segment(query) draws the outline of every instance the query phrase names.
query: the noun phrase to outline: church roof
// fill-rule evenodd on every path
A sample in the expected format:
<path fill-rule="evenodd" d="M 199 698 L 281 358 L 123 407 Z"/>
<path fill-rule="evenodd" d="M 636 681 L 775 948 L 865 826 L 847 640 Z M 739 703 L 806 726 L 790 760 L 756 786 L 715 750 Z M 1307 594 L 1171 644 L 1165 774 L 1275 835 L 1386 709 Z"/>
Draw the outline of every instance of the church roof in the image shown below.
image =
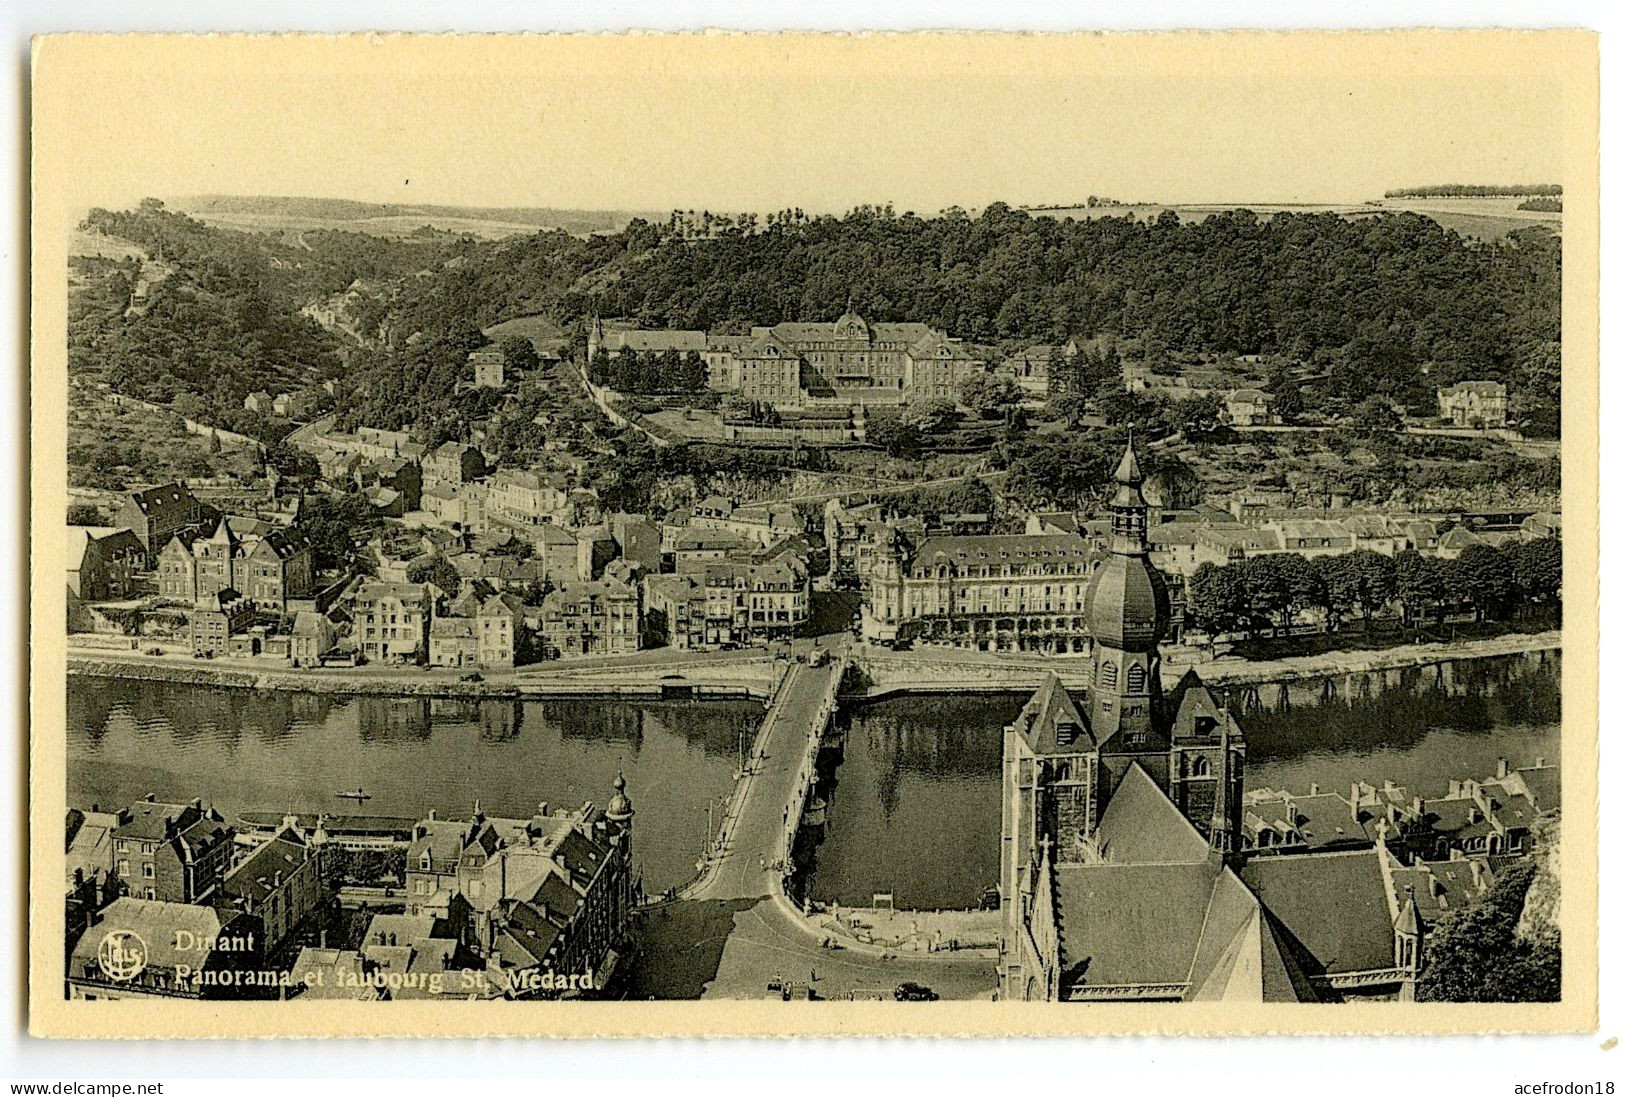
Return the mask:
<path fill-rule="evenodd" d="M 1143 483 L 1144 478 L 1140 468 L 1133 442 L 1132 430 L 1128 439 L 1124 454 L 1118 466 L 1114 477 L 1117 483 L 1121 484 L 1137 486 Z"/>
<path fill-rule="evenodd" d="M 1148 864 L 1189 863 L 1207 860 L 1210 851 L 1207 841 L 1136 761 L 1131 763 L 1103 812 L 1095 834 L 1097 848 L 1106 862 Z"/>
<path fill-rule="evenodd" d="M 1063 753 L 1082 753 L 1096 748 L 1097 744 L 1087 721 L 1057 675 L 1052 672 L 1046 678 L 1018 715 L 1015 724 L 1031 750 L 1040 755 Z"/>
<path fill-rule="evenodd" d="M 1278 937 L 1278 927 L 1263 911 L 1256 898 L 1228 868 L 1216 880 L 1205 919 L 1204 928 L 1192 966 L 1186 1001 L 1312 1001 L 1318 998 L 1305 974 Z"/>
<path fill-rule="evenodd" d="M 1086 606 L 1089 624 L 1095 640 L 1105 646 L 1132 651 L 1146 651 L 1155 646 L 1167 630 L 1170 612 L 1166 579 L 1143 557 L 1114 553 L 1107 556 L 1097 571 L 1089 587 Z"/>
<path fill-rule="evenodd" d="M 1242 868 L 1241 877 L 1289 933 L 1329 974 L 1382 969 L 1393 966 L 1393 923 L 1377 848 L 1355 851 L 1255 857 Z"/>
<path fill-rule="evenodd" d="M 1206 861 L 1192 864 L 1061 864 L 1055 870 L 1059 910 L 1062 979 L 1072 985 L 1182 984 L 1187 981 L 1200 938 L 1218 866 Z"/>

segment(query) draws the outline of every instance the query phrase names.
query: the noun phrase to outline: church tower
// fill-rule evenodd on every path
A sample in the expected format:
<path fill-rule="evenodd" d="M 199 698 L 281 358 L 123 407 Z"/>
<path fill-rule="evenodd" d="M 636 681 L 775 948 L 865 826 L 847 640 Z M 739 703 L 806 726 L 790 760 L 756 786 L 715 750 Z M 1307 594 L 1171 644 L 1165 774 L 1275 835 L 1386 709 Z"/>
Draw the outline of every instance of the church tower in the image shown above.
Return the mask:
<path fill-rule="evenodd" d="M 1124 454 L 1115 474 L 1116 490 L 1110 505 L 1111 528 L 1108 559 L 1097 570 L 1087 594 L 1086 614 L 1094 641 L 1093 646 L 1088 718 L 1098 744 L 1107 749 L 1166 749 L 1166 743 L 1156 742 L 1156 730 L 1162 726 L 1159 643 L 1167 631 L 1170 612 L 1166 582 L 1149 560 L 1146 534 L 1148 506 L 1142 492 L 1143 479 L 1131 430 Z"/>

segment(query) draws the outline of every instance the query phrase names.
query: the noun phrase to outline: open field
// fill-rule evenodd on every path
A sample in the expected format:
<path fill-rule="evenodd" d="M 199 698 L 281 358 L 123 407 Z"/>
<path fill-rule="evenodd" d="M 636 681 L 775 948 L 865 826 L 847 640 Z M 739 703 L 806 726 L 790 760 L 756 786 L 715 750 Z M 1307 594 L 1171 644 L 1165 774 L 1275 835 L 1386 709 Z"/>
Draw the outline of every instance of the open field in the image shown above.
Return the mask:
<path fill-rule="evenodd" d="M 568 339 L 564 330 L 553 318 L 543 315 L 535 315 L 510 319 L 483 329 L 483 334 L 495 342 L 516 335 L 527 338 L 540 350 L 558 351 Z"/>
<path fill-rule="evenodd" d="M 386 237 L 404 237 L 426 225 L 446 232 L 465 233 L 490 239 L 560 228 L 577 235 L 620 230 L 638 213 L 627 211 L 568 210 L 545 208 L 490 208 L 371 203 L 337 199 L 250 196 L 204 195 L 167 198 L 168 207 L 209 224 L 247 231 L 267 232 L 330 229 L 359 232 Z"/>
<path fill-rule="evenodd" d="M 1464 237 L 1497 240 L 1517 229 L 1539 224 L 1561 232 L 1561 214 L 1516 209 L 1522 198 L 1393 198 L 1371 203 L 1345 204 L 1239 203 L 1202 204 L 1140 204 L 1088 207 L 1027 208 L 1032 215 L 1085 220 L 1126 216 L 1149 221 L 1169 209 L 1186 221 L 1199 221 L 1220 212 L 1246 207 L 1264 218 L 1279 213 L 1331 213 L 1350 218 L 1370 216 L 1387 211 L 1407 211 L 1422 214 Z"/>
<path fill-rule="evenodd" d="M 70 238 L 69 255 L 117 260 L 128 259 L 146 260 L 146 254 L 142 248 L 129 241 L 95 232 L 75 230 Z"/>
<path fill-rule="evenodd" d="M 186 432 L 179 418 L 166 416 L 137 406 L 116 406 L 73 388 L 69 398 L 67 447 L 70 485 L 96 488 L 121 487 L 129 483 L 156 483 L 187 477 L 231 476 L 246 482 L 256 477 L 259 467 L 258 455 L 248 446 L 223 444 L 221 452 L 210 454 L 208 439 Z"/>

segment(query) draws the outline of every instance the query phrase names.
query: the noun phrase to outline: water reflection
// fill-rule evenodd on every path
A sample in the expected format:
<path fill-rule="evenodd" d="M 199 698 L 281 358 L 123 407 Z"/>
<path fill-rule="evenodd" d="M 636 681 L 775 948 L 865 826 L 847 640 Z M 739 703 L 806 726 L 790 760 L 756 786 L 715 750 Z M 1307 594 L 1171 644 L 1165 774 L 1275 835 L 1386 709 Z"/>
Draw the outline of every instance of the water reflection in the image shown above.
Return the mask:
<path fill-rule="evenodd" d="M 1232 704 L 1245 712 L 1248 752 L 1246 785 L 1306 791 L 1310 784 L 1345 789 L 1355 781 L 1393 781 L 1426 796 L 1441 793 L 1451 778 L 1490 776 L 1500 756 L 1519 766 L 1559 757 L 1561 654 L 1544 652 L 1231 690 Z M 845 752 L 826 787 L 830 808 L 822 843 L 805 847 L 810 873 L 807 888 L 815 899 L 867 905 L 875 892 L 894 892 L 898 906 L 925 908 L 974 906 L 986 886 L 996 883 L 999 836 L 1001 729 L 1018 713 L 1026 695 L 910 697 L 878 702 L 851 713 Z"/>
<path fill-rule="evenodd" d="M 741 738 L 755 735 L 761 706 L 746 702 L 507 701 L 477 702 L 419 698 L 351 698 L 74 677 L 67 684 L 69 802 L 80 806 L 126 804 L 149 792 L 168 799 L 204 798 L 227 811 L 355 812 L 358 806 L 336 794 L 360 786 L 372 797 L 361 811 L 418 818 L 431 810 L 466 815 L 478 799 L 486 812 L 528 816 L 542 800 L 567 809 L 607 797 L 617 771 L 624 769 L 639 817 L 634 847 L 650 891 L 687 880 L 704 841 L 706 802 L 730 790 Z"/>

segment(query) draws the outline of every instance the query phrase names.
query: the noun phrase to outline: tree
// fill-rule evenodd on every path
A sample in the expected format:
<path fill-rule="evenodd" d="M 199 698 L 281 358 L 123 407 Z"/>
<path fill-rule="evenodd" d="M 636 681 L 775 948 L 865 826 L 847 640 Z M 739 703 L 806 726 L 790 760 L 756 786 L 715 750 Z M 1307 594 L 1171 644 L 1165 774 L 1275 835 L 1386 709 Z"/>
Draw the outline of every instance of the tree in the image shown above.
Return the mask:
<path fill-rule="evenodd" d="M 540 367 L 541 359 L 530 339 L 522 336 L 514 335 L 503 339 L 497 344 L 502 355 L 504 368 L 519 373 L 528 373 Z"/>
<path fill-rule="evenodd" d="M 320 569 L 333 569 L 345 567 L 355 554 L 355 543 L 368 538 L 380 523 L 376 512 L 365 496 L 355 491 L 339 497 L 314 496 L 307 499 L 301 509 L 299 526 L 312 542 L 314 563 Z"/>
<path fill-rule="evenodd" d="M 1454 574 L 1459 587 L 1485 616 L 1495 618 L 1501 617 L 1518 591 L 1514 570 L 1506 554 L 1496 547 L 1488 545 L 1473 545 L 1466 548 L 1454 563 Z"/>
<path fill-rule="evenodd" d="M 451 594 L 457 594 L 461 584 L 461 576 L 456 568 L 449 560 L 437 554 L 425 560 L 418 560 L 409 565 L 406 572 L 408 583 L 431 583 L 442 591 Z"/>
<path fill-rule="evenodd" d="M 1171 422 L 1178 429 L 1182 431 L 1187 439 L 1193 442 L 1199 442 L 1211 436 L 1220 426 L 1224 406 L 1222 398 L 1215 393 L 1173 401 L 1170 407 Z"/>
<path fill-rule="evenodd" d="M 1007 374 L 984 371 L 972 375 L 961 383 L 959 395 L 961 402 L 982 417 L 989 419 L 1001 417 L 1007 409 L 1021 403 L 1022 392 L 1018 383 Z"/>
<path fill-rule="evenodd" d="M 1514 583 L 1521 597 L 1537 603 L 1555 601 L 1560 593 L 1562 582 L 1562 546 L 1559 538 L 1548 537 L 1526 542 L 1516 542 L 1506 549 Z"/>
<path fill-rule="evenodd" d="M 1285 425 L 1295 423 L 1304 410 L 1304 399 L 1299 385 L 1285 366 L 1281 365 L 1272 372 L 1266 384 L 1268 390 L 1274 398 L 1275 410 Z"/>
<path fill-rule="evenodd" d="M 91 504 L 75 503 L 70 503 L 67 508 L 67 524 L 77 526 L 99 526 L 103 524 L 103 515 L 99 508 Z"/>
<path fill-rule="evenodd" d="M 218 432 L 210 430 L 207 447 L 208 454 L 214 455 L 222 452 L 222 446 Z"/>
<path fill-rule="evenodd" d="M 919 457 L 921 449 L 921 431 L 907 416 L 871 414 L 867 419 L 866 436 L 868 441 L 880 447 L 890 456 L 912 460 Z"/>
<path fill-rule="evenodd" d="M 1407 619 L 1414 621 L 1424 609 L 1442 599 L 1444 591 L 1439 563 L 1435 558 L 1423 556 L 1415 550 L 1406 550 L 1394 556 L 1394 591 L 1404 606 Z"/>
<path fill-rule="evenodd" d="M 904 413 L 904 419 L 913 423 L 920 432 L 928 434 L 941 432 L 951 426 L 958 419 L 958 411 L 953 401 L 943 398 L 929 398 L 909 406 Z"/>
<path fill-rule="evenodd" d="M 1027 435 L 1012 446 L 1012 458 L 1004 489 L 1008 496 L 1034 508 L 1047 509 L 1071 509 L 1079 507 L 1106 484 L 1113 471 L 1107 452 L 1095 441 L 1071 435 Z"/>
<path fill-rule="evenodd" d="M 1559 941 L 1532 941 L 1519 937 L 1517 927 L 1536 869 L 1534 861 L 1525 860 L 1500 870 L 1488 894 L 1474 904 L 1445 912 L 1425 941 L 1424 966 L 1417 982 L 1416 995 L 1418 1001 L 1476 1002 L 1553 1002 L 1561 996 L 1561 952 Z"/>
<path fill-rule="evenodd" d="M 1209 563 L 1201 564 L 1192 577 L 1187 590 L 1187 619 L 1200 629 L 1215 634 L 1234 631 L 1245 626 L 1249 622 L 1248 593 L 1240 568 Z"/>
<path fill-rule="evenodd" d="M 1400 425 L 1400 420 L 1387 399 L 1375 395 L 1364 398 L 1350 413 L 1350 423 L 1356 433 L 1365 438 L 1370 438 L 1395 431 Z"/>
<path fill-rule="evenodd" d="M 1289 615 L 1292 598 L 1288 575 L 1281 565 L 1282 554 L 1268 554 L 1254 557 L 1241 564 L 1242 581 L 1246 592 L 1246 603 L 1253 611 L 1274 623 Z"/>

